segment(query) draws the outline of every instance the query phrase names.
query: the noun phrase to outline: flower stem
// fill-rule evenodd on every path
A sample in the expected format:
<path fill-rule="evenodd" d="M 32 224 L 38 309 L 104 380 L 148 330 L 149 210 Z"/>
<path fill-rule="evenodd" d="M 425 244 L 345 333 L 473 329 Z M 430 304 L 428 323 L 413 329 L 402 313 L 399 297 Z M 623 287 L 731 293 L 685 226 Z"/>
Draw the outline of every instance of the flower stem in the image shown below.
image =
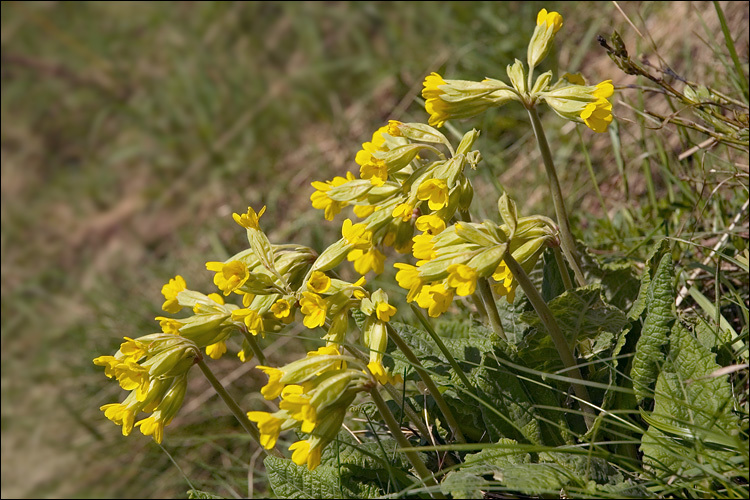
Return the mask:
<path fill-rule="evenodd" d="M 497 308 L 497 304 L 491 288 L 487 279 L 479 279 L 477 284 L 478 284 L 480 294 L 485 304 L 491 326 L 494 332 L 504 340 L 507 341 L 507 337 L 503 327 L 501 319 Z"/>
<path fill-rule="evenodd" d="M 584 380 L 572 352 L 551 311 L 534 285 L 519 263 L 513 258 L 511 254 L 507 253 L 504 260 L 509 269 L 522 288 L 551 337 L 561 359 L 566 369 L 566 374 L 573 378 L 582 381 L 572 383 L 588 429 L 594 423 L 594 410 L 590 403 L 591 400 L 586 386 L 582 383 Z"/>
<path fill-rule="evenodd" d="M 586 282 L 581 269 L 580 260 L 577 254 L 575 240 L 572 234 L 564 200 L 548 143 L 540 120 L 535 108 L 529 107 L 527 109 L 549 180 L 550 189 L 556 213 L 557 222 L 560 228 L 561 242 L 562 249 L 574 272 L 577 280 L 580 286 L 585 286 Z"/>
<path fill-rule="evenodd" d="M 209 382 L 239 422 L 243 428 L 266 454 L 271 454 L 278 457 L 284 457 L 276 448 L 267 451 L 260 443 L 260 436 L 258 431 L 255 427 L 251 425 L 246 415 L 211 371 L 205 362 L 201 359 L 197 364 Z"/>
<path fill-rule="evenodd" d="M 423 367 L 420 361 L 394 328 L 389 324 L 387 324 L 388 334 L 417 372 L 445 418 L 448 425 L 456 441 L 462 443 L 466 442 L 464 437 L 452 412 L 429 374 Z"/>
<path fill-rule="evenodd" d="M 437 484 L 432 474 L 407 439 L 403 434 L 398 423 L 375 386 L 370 392 L 370 394 L 391 433 L 423 482 L 426 487 L 435 489 L 429 492 L 433 498 L 446 498 L 438 488 L 435 488 Z"/>
<path fill-rule="evenodd" d="M 412 311 L 413 311 L 419 321 L 433 340 L 447 360 L 455 373 L 461 380 L 468 390 L 473 392 L 473 386 L 444 343 L 422 312 L 415 306 L 411 304 Z"/>
<path fill-rule="evenodd" d="M 245 338 L 258 361 L 259 364 L 264 365 L 266 364 L 266 359 L 262 351 L 256 341 L 254 336 L 248 332 L 247 328 L 243 325 L 240 329 L 240 331 Z"/>
<path fill-rule="evenodd" d="M 559 246 L 553 246 L 553 251 L 556 262 L 559 269 L 564 286 L 566 290 L 571 290 L 574 288 L 566 265 L 564 260 Z"/>

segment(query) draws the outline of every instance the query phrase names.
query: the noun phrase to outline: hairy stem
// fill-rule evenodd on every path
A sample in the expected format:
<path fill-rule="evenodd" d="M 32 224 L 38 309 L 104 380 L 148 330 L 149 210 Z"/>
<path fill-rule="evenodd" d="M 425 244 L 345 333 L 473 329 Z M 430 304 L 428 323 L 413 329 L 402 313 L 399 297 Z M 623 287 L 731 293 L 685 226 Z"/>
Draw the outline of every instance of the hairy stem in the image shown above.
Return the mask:
<path fill-rule="evenodd" d="M 577 280 L 580 286 L 585 286 L 586 284 L 581 268 L 580 261 L 576 249 L 575 239 L 572 234 L 563 196 L 553 161 L 550 149 L 538 115 L 534 107 L 527 108 L 535 136 L 537 140 L 540 151 L 549 181 L 550 189 L 556 213 L 557 222 L 559 226 L 560 230 L 562 249 L 574 272 Z"/>
<path fill-rule="evenodd" d="M 388 334 L 417 372 L 445 418 L 455 440 L 461 443 L 465 443 L 465 439 L 452 412 L 429 374 L 423 367 L 420 361 L 410 348 L 393 327 L 387 323 Z"/>
<path fill-rule="evenodd" d="M 555 319 L 546 303 L 519 263 L 508 253 L 504 259 L 509 269 L 524 291 L 551 337 L 561 359 L 566 369 L 565 374 L 582 382 L 572 383 L 588 429 L 594 423 L 594 408 L 590 405 L 591 400 L 586 386 L 582 383 L 584 380 L 571 350 Z"/>
<path fill-rule="evenodd" d="M 243 428 L 266 454 L 271 454 L 278 457 L 284 457 L 275 447 L 267 451 L 260 443 L 260 435 L 257 429 L 251 424 L 246 415 L 226 390 L 221 383 L 215 376 L 202 358 L 197 364 L 209 382 L 239 422 Z"/>
<path fill-rule="evenodd" d="M 504 340 L 507 341 L 507 339 L 497 307 L 497 303 L 490 287 L 488 279 L 480 278 L 477 284 L 481 296 L 485 304 L 491 326 L 494 332 Z"/>
<path fill-rule="evenodd" d="M 377 386 L 370 391 L 370 394 L 391 433 L 423 482 L 425 486 L 431 488 L 430 495 L 434 498 L 445 498 L 439 488 L 436 488 L 437 484 L 434 477 L 402 432 L 398 423 L 378 391 Z"/>

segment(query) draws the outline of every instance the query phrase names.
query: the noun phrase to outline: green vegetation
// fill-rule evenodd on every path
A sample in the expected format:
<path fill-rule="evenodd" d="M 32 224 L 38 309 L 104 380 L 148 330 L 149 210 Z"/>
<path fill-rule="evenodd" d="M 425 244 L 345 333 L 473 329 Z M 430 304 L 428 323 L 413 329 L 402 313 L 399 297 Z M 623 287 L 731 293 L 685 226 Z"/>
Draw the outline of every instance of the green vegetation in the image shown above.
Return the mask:
<path fill-rule="evenodd" d="M 358 170 L 353 156 L 386 121 L 427 122 L 421 93 L 424 77 L 434 71 L 448 79 L 506 78 L 505 65 L 524 55 L 538 9 L 558 10 L 566 19 L 552 52 L 537 71 L 582 73 L 591 81 L 613 80 L 613 121 L 606 134 L 595 134 L 546 110 L 540 115 L 565 198 L 586 287 L 571 288 L 577 277 L 547 249 L 530 275 L 568 343 L 574 347 L 596 414 L 590 422 L 571 372 L 566 374 L 543 319 L 520 289 L 513 305 L 497 302 L 506 340 L 493 333 L 474 302 L 455 300 L 450 315 L 429 321 L 412 312 L 389 259 L 384 273 L 367 284 L 371 291 L 381 287 L 399 309 L 391 324 L 441 390 L 444 402 L 419 394 L 414 362 L 390 344 L 385 364 L 406 379 L 405 401 L 426 421 L 420 429 L 400 405 L 400 387 L 385 404 L 410 432 L 410 442 L 441 485 L 427 490 L 457 498 L 506 493 L 580 497 L 748 497 L 748 6 L 741 2 L 612 4 L 511 2 L 39 3 L 2 2 L 2 492 L 4 497 L 182 497 L 188 489 L 228 497 L 373 497 L 386 494 L 424 495 L 393 430 L 382 424 L 383 408 L 366 399 L 356 399 L 350 424 L 325 451 L 314 472 L 276 456 L 266 457 L 196 369 L 188 380 L 187 395 L 161 446 L 136 431 L 126 439 L 98 408 L 122 399 L 122 393 L 90 360 L 116 351 L 122 340 L 159 331 L 161 287 L 178 273 L 196 290 L 214 291 L 206 261 L 223 261 L 248 246 L 231 213 L 268 206 L 260 224 L 272 243 L 296 242 L 320 252 L 340 237 L 340 227 L 310 207 L 311 183 Z M 482 131 L 473 146 L 484 156 L 472 178 L 474 219 L 501 222 L 496 202 L 503 192 L 516 201 L 518 214 L 556 217 L 536 141 L 523 107 L 513 103 L 464 121 L 451 119 L 441 130 L 455 145 L 472 127 Z M 232 338 L 227 356 L 206 363 L 243 410 L 277 410 L 259 394 L 268 379 L 252 362 L 240 364 L 234 356 L 243 340 Z M 279 367 L 320 346 L 320 335 L 298 323 L 261 341 L 269 365 Z M 456 417 L 465 443 L 453 441 L 443 402 Z M 342 279 L 356 280 L 350 266 L 341 266 Z"/>

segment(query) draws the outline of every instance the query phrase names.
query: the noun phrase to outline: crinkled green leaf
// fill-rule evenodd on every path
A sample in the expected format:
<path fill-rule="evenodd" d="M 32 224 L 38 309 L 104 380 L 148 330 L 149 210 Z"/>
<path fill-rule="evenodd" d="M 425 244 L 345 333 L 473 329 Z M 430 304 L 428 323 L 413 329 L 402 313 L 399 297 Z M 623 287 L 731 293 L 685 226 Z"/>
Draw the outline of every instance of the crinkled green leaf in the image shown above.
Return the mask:
<path fill-rule="evenodd" d="M 640 283 L 633 271 L 633 267 L 628 260 L 620 260 L 600 262 L 600 259 L 589 251 L 586 245 L 578 243 L 579 255 L 581 256 L 583 272 L 588 282 L 592 283 L 596 282 L 600 283 L 604 297 L 607 302 L 624 311 L 628 310 L 638 296 Z"/>
<path fill-rule="evenodd" d="M 326 465 L 320 465 L 311 471 L 304 466 L 299 466 L 290 460 L 267 455 L 264 461 L 271 487 L 277 498 L 296 499 L 315 498 L 319 499 L 348 498 L 371 498 L 382 495 L 382 490 L 374 483 L 364 483 L 350 477 L 342 477 L 340 482 L 337 468 Z"/>
<path fill-rule="evenodd" d="M 454 498 L 471 499 L 484 499 L 484 490 L 486 490 L 491 483 L 482 477 L 462 470 L 448 472 L 440 485 L 441 491 L 446 495 L 450 495 Z"/>
<path fill-rule="evenodd" d="M 665 253 L 669 253 L 669 247 L 668 240 L 662 239 L 653 247 L 647 259 L 643 273 L 641 277 L 639 290 L 637 298 L 630 309 L 628 316 L 629 319 L 634 319 L 640 317 L 643 312 L 646 308 L 648 294 L 652 278 L 656 273 L 658 265 L 661 261 Z"/>
<path fill-rule="evenodd" d="M 674 271 L 671 254 L 667 253 L 662 258 L 650 283 L 646 297 L 646 303 L 647 315 L 637 344 L 631 372 L 637 402 L 641 403 L 646 397 L 650 397 L 650 387 L 656 381 L 660 367 L 664 361 L 664 354 L 661 348 L 667 344 L 667 336 L 675 320 Z"/>
<path fill-rule="evenodd" d="M 561 331 L 572 348 L 577 347 L 586 357 L 610 348 L 614 339 L 614 335 L 619 333 L 626 323 L 626 315 L 617 308 L 604 302 L 601 297 L 600 285 L 589 285 L 589 286 L 567 291 L 549 302 L 549 307 Z M 524 312 L 520 319 L 533 327 L 518 347 L 519 356 L 527 366 L 543 371 L 553 371 L 563 367 L 553 342 L 536 312 Z"/>
<path fill-rule="evenodd" d="M 741 443 L 736 434 L 738 429 L 737 418 L 732 412 L 732 391 L 726 376 L 712 376 L 719 367 L 714 360 L 714 355 L 678 322 L 672 329 L 670 340 L 670 350 L 664 371 L 659 374 L 654 395 L 654 411 L 646 418 L 651 424 L 642 439 L 641 450 L 644 454 L 644 464 L 653 470 L 669 475 L 685 470 L 707 468 L 718 472 L 729 469 L 729 459 L 747 448 L 747 443 Z"/>

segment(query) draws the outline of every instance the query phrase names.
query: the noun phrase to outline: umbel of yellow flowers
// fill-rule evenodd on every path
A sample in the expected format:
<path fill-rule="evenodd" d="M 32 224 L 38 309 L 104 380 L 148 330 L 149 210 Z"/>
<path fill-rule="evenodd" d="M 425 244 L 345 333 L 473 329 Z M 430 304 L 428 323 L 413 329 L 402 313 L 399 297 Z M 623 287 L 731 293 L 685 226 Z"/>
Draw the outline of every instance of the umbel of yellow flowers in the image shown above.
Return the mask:
<path fill-rule="evenodd" d="M 432 73 L 424 79 L 422 95 L 425 100 L 425 109 L 430 114 L 429 125 L 440 127 L 448 120 L 477 116 L 492 107 L 501 106 L 512 100 L 520 102 L 527 108 L 535 107 L 539 102 L 544 102 L 563 118 L 584 124 L 596 133 L 605 132 L 612 119 L 612 105 L 608 100 L 615 91 L 610 79 L 595 85 L 587 85 L 580 75 L 565 74 L 555 83 L 551 85 L 552 72 L 543 73 L 533 82 L 534 68 L 539 65 L 549 52 L 556 33 L 564 26 L 561 14 L 542 9 L 537 16 L 537 25 L 529 43 L 527 57 L 528 68 L 518 59 L 506 68 L 510 84 L 494 78 L 486 78 L 480 82 L 460 80 L 447 80 L 437 73 Z"/>

